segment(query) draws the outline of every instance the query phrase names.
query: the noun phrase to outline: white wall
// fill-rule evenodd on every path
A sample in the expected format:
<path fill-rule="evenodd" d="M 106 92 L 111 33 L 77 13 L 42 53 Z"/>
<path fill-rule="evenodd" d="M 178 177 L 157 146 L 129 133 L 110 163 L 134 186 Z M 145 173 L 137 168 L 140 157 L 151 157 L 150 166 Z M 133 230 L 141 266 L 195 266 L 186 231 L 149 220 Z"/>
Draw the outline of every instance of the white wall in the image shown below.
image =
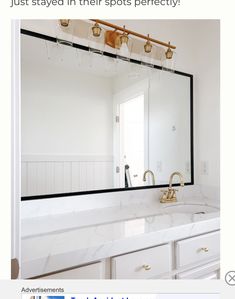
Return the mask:
<path fill-rule="evenodd" d="M 190 163 L 191 159 L 190 154 L 190 78 L 166 72 L 163 72 L 159 80 L 157 73 L 150 79 L 149 98 L 149 167 L 156 175 L 157 182 L 161 184 L 168 184 L 170 175 L 175 171 L 179 171 L 183 176 L 186 183 L 191 181 Z"/>
<path fill-rule="evenodd" d="M 47 66 L 45 71 L 44 67 L 36 64 L 30 65 L 23 63 L 22 68 L 22 154 L 57 154 L 100 155 L 112 155 L 112 97 L 109 79 L 82 73 L 71 70 L 67 70 L 61 71 L 61 67 Z"/>
<path fill-rule="evenodd" d="M 195 59 L 196 66 L 195 87 L 195 124 L 196 133 L 195 138 L 196 160 L 197 164 L 196 173 L 196 178 L 197 182 L 202 188 L 202 190 L 207 196 L 218 199 L 220 195 L 220 112 L 220 47 L 219 24 L 218 20 L 213 22 L 208 21 L 197 25 L 197 41 L 200 37 L 200 44 L 196 47 L 198 48 L 197 55 Z M 204 174 L 203 167 L 205 163 L 207 170 Z"/>
<path fill-rule="evenodd" d="M 113 154 L 112 141 L 113 131 L 112 127 L 113 119 L 112 91 L 110 79 L 92 74 L 80 73 L 79 69 L 65 68 L 52 62 L 45 56 L 45 61 L 40 58 L 40 63 L 35 59 L 27 59 L 27 54 L 32 56 L 36 53 L 24 53 L 22 45 L 22 70 L 21 74 L 22 90 L 22 103 L 21 107 L 22 115 L 22 196 L 71 192 L 112 188 L 113 184 L 112 174 L 113 170 Z"/>

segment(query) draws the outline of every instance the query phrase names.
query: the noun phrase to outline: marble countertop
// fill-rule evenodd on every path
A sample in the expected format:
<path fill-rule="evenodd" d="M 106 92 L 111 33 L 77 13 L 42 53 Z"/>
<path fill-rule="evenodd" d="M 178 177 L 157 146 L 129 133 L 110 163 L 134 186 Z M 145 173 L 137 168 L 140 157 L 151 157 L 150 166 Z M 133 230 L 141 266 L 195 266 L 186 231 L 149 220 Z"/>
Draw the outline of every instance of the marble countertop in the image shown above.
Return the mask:
<path fill-rule="evenodd" d="M 89 227 L 98 226 L 107 224 L 109 225 L 118 222 L 126 222 L 124 221 L 139 219 L 152 216 L 158 217 L 156 222 L 162 222 L 159 217 L 162 216 L 169 216 L 169 207 L 179 207 L 172 216 L 176 221 L 177 214 L 184 214 L 188 216 L 188 221 L 194 221 L 207 218 L 214 214 L 219 212 L 219 207 L 209 202 L 189 200 L 184 200 L 169 204 L 161 204 L 158 202 L 153 203 L 151 202 L 142 202 L 135 204 L 124 206 L 107 207 L 107 208 L 89 210 L 85 211 L 74 211 L 61 214 L 50 215 L 26 218 L 22 220 L 21 228 L 22 232 L 21 236 L 24 239 L 31 237 L 38 237 L 36 236 L 51 234 Z M 189 213 L 191 210 L 185 212 L 182 206 L 194 206 L 190 210 L 198 209 L 194 212 L 200 212 L 203 206 L 209 208 L 210 213 L 202 214 Z M 184 218 L 179 217 L 180 218 L 184 225 Z"/>
<path fill-rule="evenodd" d="M 22 278 L 25 278 L 37 276 L 82 264 L 121 254 L 188 237 L 212 231 L 219 229 L 219 208 L 207 201 L 184 200 L 173 204 L 161 204 L 158 202 L 141 203 L 134 205 L 120 206 L 84 211 L 77 211 L 61 214 L 27 218 L 22 220 Z"/>

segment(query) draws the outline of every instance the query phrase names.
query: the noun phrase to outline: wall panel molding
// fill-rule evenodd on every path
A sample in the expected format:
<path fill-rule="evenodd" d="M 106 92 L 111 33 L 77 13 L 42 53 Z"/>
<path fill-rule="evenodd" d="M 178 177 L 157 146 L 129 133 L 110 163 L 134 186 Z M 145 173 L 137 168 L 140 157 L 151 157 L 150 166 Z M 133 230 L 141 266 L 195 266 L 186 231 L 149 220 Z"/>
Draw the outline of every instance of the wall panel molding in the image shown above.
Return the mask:
<path fill-rule="evenodd" d="M 113 156 L 95 155 L 96 156 L 90 155 L 46 155 L 28 154 L 22 156 L 22 160 L 21 164 L 22 168 L 21 172 L 22 180 L 22 196 L 28 196 L 61 193 L 105 189 L 113 187 Z"/>

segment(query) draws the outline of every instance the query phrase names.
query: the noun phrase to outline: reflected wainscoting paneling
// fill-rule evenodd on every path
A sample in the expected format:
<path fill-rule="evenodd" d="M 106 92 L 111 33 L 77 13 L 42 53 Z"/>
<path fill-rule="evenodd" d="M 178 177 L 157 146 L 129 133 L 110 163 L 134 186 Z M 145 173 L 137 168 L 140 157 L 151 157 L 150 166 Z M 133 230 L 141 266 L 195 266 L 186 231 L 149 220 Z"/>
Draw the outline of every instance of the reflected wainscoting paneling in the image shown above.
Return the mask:
<path fill-rule="evenodd" d="M 113 188 L 113 157 L 100 155 L 93 156 L 67 155 L 32 155 L 22 155 L 22 167 L 21 171 L 22 175 L 21 185 L 22 191 L 22 196 L 28 196 L 60 193 L 84 191 L 89 190 L 106 189 Z"/>

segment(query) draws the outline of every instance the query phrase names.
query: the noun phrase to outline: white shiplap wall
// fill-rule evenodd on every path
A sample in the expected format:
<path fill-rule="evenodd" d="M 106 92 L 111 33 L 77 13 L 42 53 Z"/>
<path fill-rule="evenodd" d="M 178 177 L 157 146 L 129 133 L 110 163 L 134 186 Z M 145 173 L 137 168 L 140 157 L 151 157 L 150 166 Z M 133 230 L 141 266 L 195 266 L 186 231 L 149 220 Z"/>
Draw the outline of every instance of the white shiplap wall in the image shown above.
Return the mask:
<path fill-rule="evenodd" d="M 107 189 L 113 187 L 113 156 L 100 156 L 58 155 L 37 155 L 22 155 L 22 173 L 21 177 L 22 187 L 22 196 L 27 196 L 47 194 L 71 192 L 90 190 Z"/>

